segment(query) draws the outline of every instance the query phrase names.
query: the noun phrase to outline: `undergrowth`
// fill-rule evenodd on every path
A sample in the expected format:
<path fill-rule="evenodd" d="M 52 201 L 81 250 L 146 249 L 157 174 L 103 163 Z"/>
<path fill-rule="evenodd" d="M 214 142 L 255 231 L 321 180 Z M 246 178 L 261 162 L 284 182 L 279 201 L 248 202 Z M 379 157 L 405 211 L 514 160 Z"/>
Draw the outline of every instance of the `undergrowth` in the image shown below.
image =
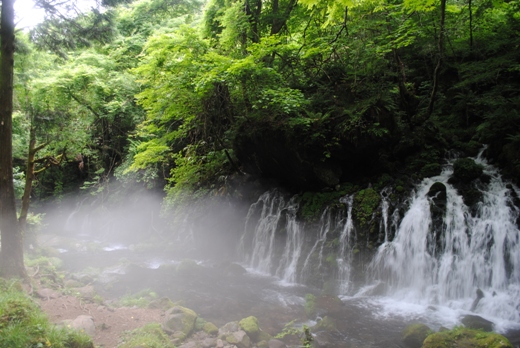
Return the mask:
<path fill-rule="evenodd" d="M 0 348 L 26 347 L 31 348 L 47 347 L 66 348 L 93 348 L 94 346 L 90 338 L 86 334 L 64 327 L 59 327 L 51 324 L 45 314 L 40 310 L 35 302 L 23 292 L 22 288 L 19 282 L 0 279 Z"/>

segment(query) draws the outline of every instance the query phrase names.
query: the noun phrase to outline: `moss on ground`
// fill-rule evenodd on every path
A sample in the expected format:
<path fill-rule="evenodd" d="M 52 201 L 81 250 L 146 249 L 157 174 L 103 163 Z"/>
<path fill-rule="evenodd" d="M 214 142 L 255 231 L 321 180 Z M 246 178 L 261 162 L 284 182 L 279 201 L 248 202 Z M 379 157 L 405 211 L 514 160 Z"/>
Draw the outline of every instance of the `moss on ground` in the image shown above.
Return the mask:
<path fill-rule="evenodd" d="M 173 348 L 175 347 L 166 334 L 162 329 L 160 324 L 156 323 L 152 323 L 145 326 L 141 328 L 136 329 L 132 331 L 125 332 L 121 338 L 121 342 L 118 346 L 118 348 L 132 348 L 136 347 L 159 348 Z"/>

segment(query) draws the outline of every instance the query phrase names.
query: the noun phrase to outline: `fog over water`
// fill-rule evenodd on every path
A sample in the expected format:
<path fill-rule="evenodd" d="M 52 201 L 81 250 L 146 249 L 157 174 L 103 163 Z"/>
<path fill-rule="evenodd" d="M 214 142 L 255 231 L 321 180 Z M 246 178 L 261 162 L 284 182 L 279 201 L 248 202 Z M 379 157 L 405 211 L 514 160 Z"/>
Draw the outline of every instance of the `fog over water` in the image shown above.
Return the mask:
<path fill-rule="evenodd" d="M 401 332 L 409 323 L 422 322 L 434 329 L 459 325 L 463 314 L 477 314 L 494 322 L 496 330 L 514 337 L 520 328 L 520 245 L 518 188 L 502 180 L 498 171 L 478 157 L 490 178 L 476 212 L 470 212 L 455 189 L 448 182 L 453 171 L 450 162 L 441 175 L 422 181 L 408 199 L 403 217 L 396 213 L 398 208 L 389 201 L 388 189 L 383 190 L 379 209 L 381 245 L 364 264 L 354 264 L 356 229 L 352 221 L 353 195 L 342 197 L 337 207 L 324 209 L 318 224 L 306 224 L 298 219 L 298 199 L 275 189 L 264 192 L 251 201 L 217 198 L 162 213 L 162 196 L 158 194 L 126 194 L 124 199 L 113 199 L 104 203 L 98 198 L 89 196 L 62 202 L 46 208 L 45 227 L 40 236 L 40 245 L 57 248 L 65 268 L 79 275 L 92 275 L 96 290 L 107 299 L 118 297 L 148 289 L 194 310 L 203 318 L 219 326 L 253 315 L 259 319 L 260 327 L 272 335 L 279 333 L 287 323 L 312 326 L 326 316 L 335 319 L 336 329 L 321 334 L 320 340 L 325 340 L 335 347 L 401 347 Z M 447 187 L 447 205 L 441 238 L 431 238 L 432 217 L 430 213 L 428 191 L 436 181 Z M 312 315 L 305 314 L 306 294 L 341 299 L 341 305 L 322 303 Z M 476 308 L 471 309 L 477 287 L 483 291 L 484 297 Z"/>

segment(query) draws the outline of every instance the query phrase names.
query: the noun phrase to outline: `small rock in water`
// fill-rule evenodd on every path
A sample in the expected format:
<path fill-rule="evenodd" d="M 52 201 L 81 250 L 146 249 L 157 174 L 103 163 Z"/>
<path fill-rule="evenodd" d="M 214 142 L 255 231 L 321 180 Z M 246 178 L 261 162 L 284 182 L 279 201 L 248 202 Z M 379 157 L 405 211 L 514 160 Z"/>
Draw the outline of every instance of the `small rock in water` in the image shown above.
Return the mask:
<path fill-rule="evenodd" d="M 480 329 L 484 331 L 491 332 L 493 329 L 493 322 L 492 322 L 481 317 L 476 315 L 465 315 L 461 320 L 465 327 L 473 329 Z"/>
<path fill-rule="evenodd" d="M 477 297 L 476 298 L 473 302 L 471 307 L 470 311 L 474 311 L 476 308 L 481 299 L 484 297 L 484 294 L 481 289 L 477 289 L 476 292 Z"/>

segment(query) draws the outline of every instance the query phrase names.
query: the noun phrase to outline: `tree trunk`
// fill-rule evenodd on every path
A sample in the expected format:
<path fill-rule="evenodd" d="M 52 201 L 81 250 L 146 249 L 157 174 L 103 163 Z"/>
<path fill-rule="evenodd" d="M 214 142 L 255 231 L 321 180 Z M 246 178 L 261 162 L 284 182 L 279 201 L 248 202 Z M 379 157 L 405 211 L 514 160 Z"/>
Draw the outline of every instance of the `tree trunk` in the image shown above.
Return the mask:
<path fill-rule="evenodd" d="M 35 128 L 31 126 L 30 133 L 28 156 L 26 167 L 25 186 L 21 204 L 20 214 L 18 219 L 21 232 L 25 234 L 26 230 L 26 226 L 28 213 L 30 204 L 30 195 L 31 193 L 35 175 L 35 156 L 38 151 L 45 147 L 45 145 L 42 145 L 36 148 L 36 139 Z"/>
<path fill-rule="evenodd" d="M 1 49 L 0 68 L 0 227 L 1 237 L 0 260 L 0 275 L 4 277 L 15 277 L 26 278 L 26 274 L 23 257 L 23 241 L 16 215 L 16 210 L 13 180 L 12 139 L 13 84 L 14 44 L 14 0 L 2 0 L 0 27 L 0 45 Z"/>
<path fill-rule="evenodd" d="M 473 51 L 473 17 L 472 4 L 472 0 L 468 0 L 469 21 L 469 34 L 470 36 L 469 41 L 469 45 L 470 53 L 474 52 Z"/>
<path fill-rule="evenodd" d="M 273 0 L 272 5 L 272 16 L 273 18 L 271 28 L 270 35 L 276 35 L 282 30 L 290 16 L 291 13 L 295 6 L 296 6 L 297 2 L 296 0 L 290 0 L 285 9 L 283 14 L 280 9 L 278 0 Z"/>
<path fill-rule="evenodd" d="M 438 43 L 438 56 L 437 63 L 435 67 L 433 78 L 433 84 L 429 104 L 427 109 L 426 120 L 432 115 L 436 96 L 438 89 L 440 70 L 442 66 L 444 54 L 445 15 L 446 13 L 446 0 L 441 0 L 440 17 L 440 23 Z"/>

